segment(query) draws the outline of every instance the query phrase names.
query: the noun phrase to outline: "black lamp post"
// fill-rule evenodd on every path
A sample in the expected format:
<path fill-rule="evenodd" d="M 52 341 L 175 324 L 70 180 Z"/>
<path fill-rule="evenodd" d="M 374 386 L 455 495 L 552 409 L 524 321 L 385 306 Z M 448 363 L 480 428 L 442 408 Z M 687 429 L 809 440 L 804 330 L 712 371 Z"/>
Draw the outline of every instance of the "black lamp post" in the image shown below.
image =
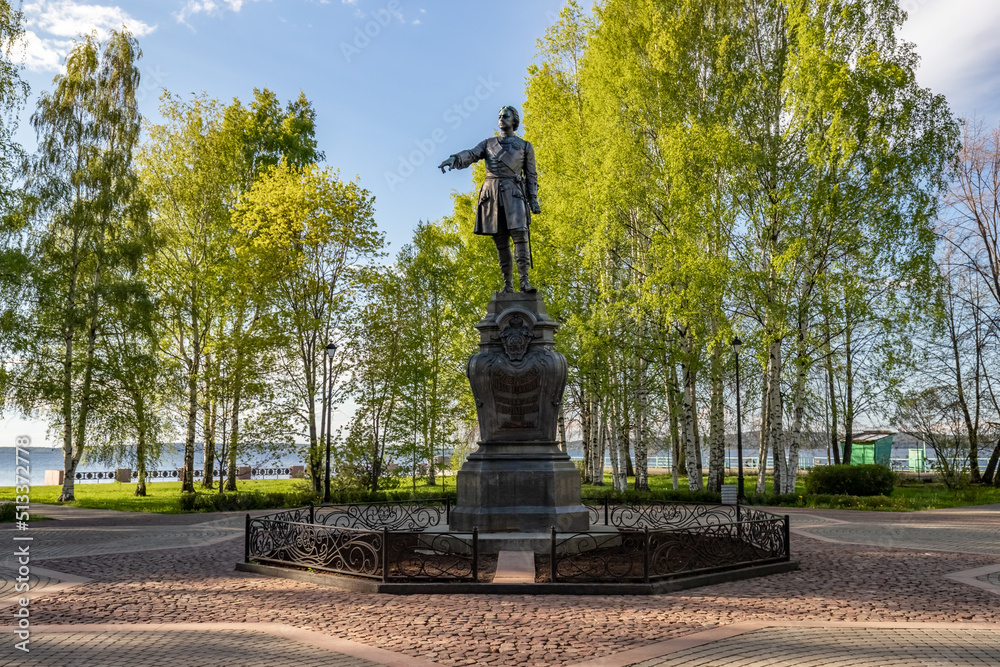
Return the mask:
<path fill-rule="evenodd" d="M 326 351 L 328 359 L 326 415 L 326 450 L 325 473 L 324 496 L 323 503 L 331 503 L 330 483 L 331 467 L 331 434 L 332 390 L 332 382 L 333 360 L 338 346 L 332 342 L 327 344 Z"/>
<path fill-rule="evenodd" d="M 740 390 L 740 372 L 739 355 L 742 346 L 742 342 L 738 336 L 733 339 L 731 344 L 735 354 L 736 374 L 736 400 L 737 422 L 737 442 L 738 464 L 738 500 L 742 502 L 745 498 L 744 491 L 743 458 L 742 441 Z"/>

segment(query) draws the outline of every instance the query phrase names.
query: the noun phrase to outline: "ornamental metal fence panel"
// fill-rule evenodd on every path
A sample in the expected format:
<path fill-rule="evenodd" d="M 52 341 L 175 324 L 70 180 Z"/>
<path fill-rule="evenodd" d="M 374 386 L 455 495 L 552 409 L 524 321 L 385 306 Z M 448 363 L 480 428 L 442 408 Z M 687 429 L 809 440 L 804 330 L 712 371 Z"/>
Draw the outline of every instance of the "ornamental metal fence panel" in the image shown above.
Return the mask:
<path fill-rule="evenodd" d="M 585 532 L 579 533 L 558 533 L 552 528 L 549 560 L 549 575 L 552 582 L 587 582 L 591 583 L 650 582 L 790 560 L 788 516 L 771 518 L 696 525 L 675 529 L 653 529 L 649 527 L 621 529 L 614 533 Z"/>
<path fill-rule="evenodd" d="M 340 504 L 316 506 L 313 521 L 324 525 L 373 529 L 386 527 L 392 530 L 404 530 L 419 531 L 429 528 L 448 524 L 450 519 L 451 500 L 447 498 L 440 498 L 417 501 L 395 501 L 375 502 L 364 504 Z"/>
<path fill-rule="evenodd" d="M 288 567 L 292 567 L 390 582 L 447 581 L 477 581 L 479 574 L 479 550 L 477 529 L 470 533 L 429 533 L 421 531 L 393 531 L 387 526 L 374 529 L 298 521 L 293 519 L 307 518 L 314 508 L 298 508 L 253 519 L 247 514 L 244 561 Z"/>

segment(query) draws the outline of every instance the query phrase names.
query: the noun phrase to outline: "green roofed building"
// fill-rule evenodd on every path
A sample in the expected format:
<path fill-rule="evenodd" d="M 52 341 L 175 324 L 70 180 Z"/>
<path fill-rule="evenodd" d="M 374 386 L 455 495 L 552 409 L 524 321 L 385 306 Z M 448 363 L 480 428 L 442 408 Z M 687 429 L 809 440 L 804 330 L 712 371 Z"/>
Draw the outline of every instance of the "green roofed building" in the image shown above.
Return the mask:
<path fill-rule="evenodd" d="M 865 431 L 854 434 L 852 441 L 851 465 L 879 464 L 891 467 L 891 455 L 893 440 L 895 433 L 891 431 Z M 840 445 L 843 452 L 845 442 L 841 441 Z"/>

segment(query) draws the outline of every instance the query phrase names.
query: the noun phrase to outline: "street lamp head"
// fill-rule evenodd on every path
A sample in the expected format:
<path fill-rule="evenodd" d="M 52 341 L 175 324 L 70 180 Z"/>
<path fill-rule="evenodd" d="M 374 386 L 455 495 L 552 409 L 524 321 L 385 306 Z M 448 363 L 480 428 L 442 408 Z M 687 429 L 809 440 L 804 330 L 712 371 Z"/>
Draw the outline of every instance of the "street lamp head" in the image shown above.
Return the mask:
<path fill-rule="evenodd" d="M 741 352 L 742 342 L 738 336 L 733 338 L 731 345 L 734 351 L 737 355 Z"/>
<path fill-rule="evenodd" d="M 334 357 L 337 350 L 337 345 L 331 342 L 326 345 L 326 350 L 328 357 L 332 360 Z"/>

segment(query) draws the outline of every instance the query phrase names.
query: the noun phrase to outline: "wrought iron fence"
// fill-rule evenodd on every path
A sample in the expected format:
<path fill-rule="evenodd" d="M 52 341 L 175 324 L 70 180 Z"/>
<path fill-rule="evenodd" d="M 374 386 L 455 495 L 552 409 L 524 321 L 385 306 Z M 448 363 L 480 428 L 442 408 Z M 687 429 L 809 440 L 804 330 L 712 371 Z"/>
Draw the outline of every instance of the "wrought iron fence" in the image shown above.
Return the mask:
<path fill-rule="evenodd" d="M 600 505 L 588 505 L 594 527 L 602 524 L 616 530 L 605 532 L 558 533 L 552 527 L 548 563 L 551 582 L 649 583 L 685 575 L 700 574 L 790 560 L 789 518 L 742 506 L 667 503 L 633 504 L 610 504 L 606 500 Z M 384 581 L 478 581 L 480 569 L 478 530 L 468 534 L 425 530 L 447 524 L 450 514 L 450 500 L 434 499 L 432 505 L 410 501 L 301 507 L 246 519 L 245 560 L 331 572 Z"/>
<path fill-rule="evenodd" d="M 392 531 L 387 526 L 373 529 L 293 521 L 313 508 L 300 508 L 263 517 L 246 517 L 245 561 L 315 570 L 389 582 L 406 581 L 477 581 L 479 574 L 478 531 L 474 529 L 471 534 Z"/>
<path fill-rule="evenodd" d="M 586 503 L 590 515 L 591 525 L 602 525 L 628 529 L 684 529 L 689 527 L 715 525 L 778 518 L 774 514 L 750 508 L 744 505 L 723 505 L 653 501 L 642 503 L 610 503 L 606 497 L 600 504 Z"/>
<path fill-rule="evenodd" d="M 549 559 L 549 574 L 551 582 L 642 582 L 647 583 L 679 577 L 790 560 L 788 516 L 769 518 L 695 524 L 680 528 L 663 528 L 621 529 L 613 533 L 592 532 L 561 534 L 552 529 Z"/>
<path fill-rule="evenodd" d="M 603 582 L 641 581 L 648 582 L 679 576 L 731 569 L 742 566 L 789 560 L 790 554 L 788 518 L 740 505 L 716 505 L 664 502 L 632 503 L 611 503 L 606 498 L 599 504 L 587 504 L 592 526 L 602 525 L 619 529 L 612 533 L 589 532 L 566 534 L 552 533 L 549 561 L 550 581 Z"/>
<path fill-rule="evenodd" d="M 374 529 L 387 528 L 391 530 L 405 529 L 412 531 L 421 531 L 427 528 L 448 524 L 450 520 L 451 499 L 447 498 L 440 498 L 417 501 L 391 501 L 362 504 L 325 505 L 316 507 L 309 521 L 331 526 Z"/>

